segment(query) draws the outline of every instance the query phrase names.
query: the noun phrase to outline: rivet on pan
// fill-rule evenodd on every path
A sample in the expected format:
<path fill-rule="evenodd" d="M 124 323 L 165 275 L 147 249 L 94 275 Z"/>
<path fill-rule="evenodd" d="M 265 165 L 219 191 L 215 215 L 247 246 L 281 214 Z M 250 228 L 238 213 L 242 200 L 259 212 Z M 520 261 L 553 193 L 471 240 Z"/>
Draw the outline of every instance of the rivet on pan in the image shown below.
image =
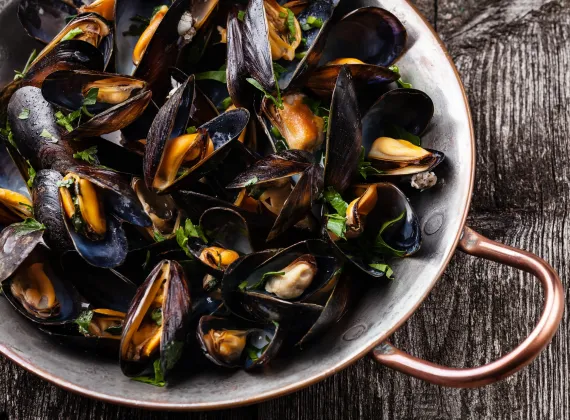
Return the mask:
<path fill-rule="evenodd" d="M 439 213 L 439 212 L 434 214 L 425 222 L 424 226 L 424 230 L 425 234 L 430 235 L 432 235 L 438 232 L 441 228 L 443 224 L 444 218 L 444 217 L 443 213 Z"/>
<path fill-rule="evenodd" d="M 362 335 L 367 329 L 367 327 L 363 324 L 357 324 L 346 331 L 343 336 L 343 340 L 348 341 L 352 341 L 357 339 L 362 336 Z"/>

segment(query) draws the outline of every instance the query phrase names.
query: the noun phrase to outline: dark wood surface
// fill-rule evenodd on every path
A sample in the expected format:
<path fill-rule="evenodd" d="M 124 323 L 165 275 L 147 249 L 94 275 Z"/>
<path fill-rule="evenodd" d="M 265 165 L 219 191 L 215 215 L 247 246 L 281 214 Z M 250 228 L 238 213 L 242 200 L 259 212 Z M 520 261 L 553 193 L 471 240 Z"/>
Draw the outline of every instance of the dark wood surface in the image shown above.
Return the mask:
<path fill-rule="evenodd" d="M 473 115 L 477 142 L 477 179 L 469 225 L 491 238 L 533 252 L 550 261 L 565 281 L 570 269 L 565 262 L 570 247 L 568 217 L 570 137 L 570 1 L 524 0 L 417 0 L 416 4 L 436 28 L 450 50 L 465 84 Z M 0 419 L 70 418 L 75 419 L 156 419 L 179 418 L 204 419 L 288 419 L 303 420 L 326 419 L 566 419 L 570 418 L 569 349 L 568 321 L 565 315 L 560 331 L 546 350 L 532 365 L 506 381 L 479 390 L 454 390 L 432 386 L 379 366 L 368 357 L 324 382 L 287 397 L 243 409 L 200 414 L 167 414 L 128 409 L 98 402 L 67 393 L 37 378 L 4 359 L 0 359 Z M 542 301 L 540 287 L 531 277 L 510 269 L 457 254 L 434 290 L 415 314 L 391 339 L 396 345 L 416 355 L 438 363 L 458 367 L 479 365 L 493 360 L 508 351 L 529 333 L 540 312 Z"/>

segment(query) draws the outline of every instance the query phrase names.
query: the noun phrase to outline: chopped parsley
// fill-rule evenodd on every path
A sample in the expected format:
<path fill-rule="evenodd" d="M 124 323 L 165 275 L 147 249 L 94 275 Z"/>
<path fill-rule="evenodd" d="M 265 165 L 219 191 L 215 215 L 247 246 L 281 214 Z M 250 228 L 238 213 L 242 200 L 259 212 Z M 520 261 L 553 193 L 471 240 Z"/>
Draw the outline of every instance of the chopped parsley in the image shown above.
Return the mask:
<path fill-rule="evenodd" d="M 74 39 L 75 37 L 84 33 L 84 31 L 80 28 L 75 28 L 71 30 L 61 39 L 61 41 L 65 41 Z"/>
<path fill-rule="evenodd" d="M 83 113 L 89 117 L 93 117 L 94 115 L 87 110 L 86 106 L 91 106 L 96 104 L 99 91 L 99 89 L 97 88 L 91 88 L 87 93 L 84 98 L 82 107 Z"/>
<path fill-rule="evenodd" d="M 164 379 L 164 375 L 162 371 L 161 365 L 160 358 L 155 360 L 153 364 L 154 373 L 154 377 L 145 377 L 147 376 L 140 377 L 136 377 L 132 378 L 132 380 L 152 385 L 159 387 L 164 387 L 166 384 Z"/>
<path fill-rule="evenodd" d="M 155 308 L 151 313 L 151 319 L 159 326 L 163 325 L 162 324 L 162 317 L 163 319 L 162 312 L 162 308 Z"/>
<path fill-rule="evenodd" d="M 277 97 L 275 97 L 266 91 L 261 85 L 258 81 L 252 78 L 247 78 L 248 83 L 249 83 L 259 90 L 264 93 L 265 97 L 266 98 L 271 100 L 277 108 L 282 109 L 284 109 L 284 107 L 280 91 L 278 85 L 279 84 L 276 84 L 277 88 Z"/>
<path fill-rule="evenodd" d="M 54 115 L 56 119 L 56 123 L 67 130 L 68 132 L 72 132 L 74 128 L 73 129 L 72 123 L 76 120 L 81 117 L 82 113 L 81 109 L 72 112 L 66 116 L 60 111 L 56 112 Z"/>
<path fill-rule="evenodd" d="M 216 71 L 209 71 L 196 74 L 195 77 L 196 80 L 212 80 L 225 84 L 227 84 L 227 74 L 225 70 L 220 70 Z"/>
<path fill-rule="evenodd" d="M 347 224 L 346 213 L 348 205 L 339 193 L 335 191 L 333 187 L 329 187 L 323 194 L 325 200 L 338 214 L 327 214 L 327 230 L 335 234 L 337 237 L 345 239 L 345 235 L 347 228 Z"/>
<path fill-rule="evenodd" d="M 47 139 L 52 141 L 50 142 L 57 143 L 58 141 L 59 140 L 46 129 L 44 128 L 40 134 L 41 137 Z"/>
<path fill-rule="evenodd" d="M 384 273 L 388 279 L 393 280 L 394 278 L 393 274 L 394 274 L 393 270 L 392 269 L 388 264 L 382 263 L 372 263 L 368 265 L 374 269 L 380 271 Z"/>
<path fill-rule="evenodd" d="M 193 134 L 197 133 L 197 128 L 195 126 L 191 126 L 187 128 L 186 131 L 187 134 Z"/>
<path fill-rule="evenodd" d="M 296 29 L 295 20 L 295 16 L 293 12 L 289 9 L 287 9 L 286 24 L 289 33 L 288 38 L 290 43 L 292 43 L 296 41 L 297 32 Z"/>
<path fill-rule="evenodd" d="M 382 236 L 386 230 L 393 226 L 403 219 L 405 215 L 405 210 L 399 216 L 392 220 L 385 222 L 380 229 L 376 237 L 373 247 L 375 251 L 381 254 L 386 255 L 398 257 L 404 257 L 407 252 L 395 249 L 386 243 Z"/>
<path fill-rule="evenodd" d="M 413 87 L 411 83 L 404 82 L 401 76 L 399 67 L 395 65 L 393 65 L 389 67 L 390 70 L 398 74 L 401 77 L 395 82 L 402 88 L 404 88 L 409 89 Z"/>
<path fill-rule="evenodd" d="M 363 146 L 361 152 L 359 159 L 358 166 L 358 171 L 362 177 L 366 180 L 368 175 L 373 175 L 382 174 L 383 172 L 373 167 L 371 162 L 366 161 L 365 158 L 366 158 L 365 153 L 365 149 Z"/>
<path fill-rule="evenodd" d="M 287 69 L 278 63 L 277 62 L 273 62 L 273 68 L 275 76 L 278 80 L 281 76 L 281 75 L 287 72 Z"/>
<path fill-rule="evenodd" d="M 56 185 L 60 188 L 69 188 L 74 185 L 74 180 L 73 178 L 69 178 L 69 179 L 58 181 Z"/>
<path fill-rule="evenodd" d="M 23 70 L 19 71 L 15 70 L 15 75 L 13 79 L 15 81 L 17 81 L 23 79 L 29 70 L 33 61 L 36 59 L 37 55 L 37 50 L 33 50 L 28 59 Z"/>
<path fill-rule="evenodd" d="M 324 22 L 321 18 L 317 18 L 314 16 L 310 16 L 306 18 L 306 23 L 301 25 L 301 27 L 304 31 L 308 31 L 315 28 L 319 29 L 323 26 Z"/>
<path fill-rule="evenodd" d="M 85 335 L 89 335 L 89 327 L 92 320 L 94 314 L 92 310 L 88 310 L 83 312 L 76 318 L 74 322 L 77 324 L 79 332 Z"/>
<path fill-rule="evenodd" d="M 28 119 L 30 114 L 30 110 L 27 108 L 23 108 L 18 117 L 21 120 L 26 120 Z"/>
<path fill-rule="evenodd" d="M 400 139 L 408 141 L 413 144 L 417 146 L 421 146 L 421 141 L 420 137 L 413 134 L 409 132 L 400 126 L 392 124 L 388 124 L 386 128 L 386 135 L 394 139 Z"/>
<path fill-rule="evenodd" d="M 153 236 L 155 242 L 162 242 L 166 240 L 166 238 L 158 231 L 154 231 Z"/>
<path fill-rule="evenodd" d="M 247 280 L 243 282 L 239 285 L 239 289 L 243 291 L 248 290 L 252 290 L 261 289 L 264 285 L 271 277 L 278 276 L 282 276 L 286 274 L 283 270 L 279 272 L 270 272 L 264 273 L 258 282 L 250 286 L 249 287 L 248 282 Z"/>
<path fill-rule="evenodd" d="M 93 164 L 97 164 L 98 162 L 96 154 L 97 154 L 97 146 L 93 146 L 83 151 L 79 152 L 73 154 L 73 158 L 78 159 L 80 159 L 88 163 Z"/>
<path fill-rule="evenodd" d="M 176 232 L 176 239 L 178 244 L 185 252 L 188 257 L 193 258 L 193 255 L 188 251 L 187 246 L 188 241 L 190 237 L 198 238 L 202 240 L 203 242 L 208 243 L 208 241 L 202 230 L 200 226 L 194 225 L 191 219 L 186 219 L 185 223 L 183 227 L 179 227 Z"/>
<path fill-rule="evenodd" d="M 246 11 L 242 10 L 238 11 L 238 18 L 242 23 L 244 20 L 246 15 Z"/>
<path fill-rule="evenodd" d="M 32 188 L 36 175 L 36 171 L 35 170 L 30 163 L 29 160 L 26 160 L 26 161 L 28 165 L 28 179 L 27 184 L 29 188 Z"/>
<path fill-rule="evenodd" d="M 219 109 L 223 111 L 226 111 L 233 103 L 232 98 L 230 97 L 226 97 L 220 104 Z"/>

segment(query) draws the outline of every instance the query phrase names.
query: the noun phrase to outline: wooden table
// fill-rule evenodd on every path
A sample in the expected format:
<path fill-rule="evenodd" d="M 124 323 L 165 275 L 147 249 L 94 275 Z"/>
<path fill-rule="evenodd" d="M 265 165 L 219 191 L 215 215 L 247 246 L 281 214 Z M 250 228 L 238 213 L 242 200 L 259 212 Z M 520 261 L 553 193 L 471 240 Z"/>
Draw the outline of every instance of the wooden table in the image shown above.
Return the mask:
<path fill-rule="evenodd" d="M 548 260 L 565 280 L 570 271 L 564 260 L 569 252 L 570 225 L 568 219 L 570 134 L 570 0 L 416 0 L 418 6 L 436 28 L 449 48 L 465 84 L 473 115 L 477 142 L 477 180 L 469 224 L 490 238 L 532 251 Z M 566 316 L 560 330 L 552 343 L 532 365 L 506 381 L 479 390 L 454 390 L 432 386 L 379 366 L 367 357 L 350 368 L 319 384 L 287 397 L 251 407 L 224 412 L 184 415 L 145 412 L 101 403 L 65 392 L 39 379 L 4 359 L 0 359 L 0 418 L 144 419 L 188 417 L 194 419 L 391 419 L 477 419 L 481 418 L 552 419 L 570 419 L 569 347 L 568 324 Z M 462 367 L 486 363 L 507 352 L 529 333 L 542 308 L 541 288 L 529 276 L 507 268 L 458 254 L 437 286 L 416 313 L 392 338 L 395 344 L 413 354 L 441 364 Z"/>

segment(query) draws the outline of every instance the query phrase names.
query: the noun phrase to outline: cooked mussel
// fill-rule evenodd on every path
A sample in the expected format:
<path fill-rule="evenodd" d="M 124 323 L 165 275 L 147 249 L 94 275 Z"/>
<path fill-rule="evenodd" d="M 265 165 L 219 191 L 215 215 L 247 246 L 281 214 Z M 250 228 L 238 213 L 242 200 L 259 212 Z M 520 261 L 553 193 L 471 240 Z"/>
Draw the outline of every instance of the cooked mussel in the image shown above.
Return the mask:
<path fill-rule="evenodd" d="M 406 30 L 396 16 L 386 10 L 376 7 L 363 7 L 350 12 L 334 25 L 327 39 L 327 43 L 321 59 L 321 67 L 310 75 L 307 86 L 316 93 L 324 97 L 330 97 L 334 88 L 336 79 L 342 66 L 348 66 L 359 90 L 364 90 L 364 95 L 369 95 L 371 91 L 378 92 L 377 88 L 399 79 L 399 73 L 387 68 L 398 59 L 405 49 L 407 36 Z"/>
<path fill-rule="evenodd" d="M 152 221 L 152 227 L 145 228 L 145 232 L 149 239 L 156 239 L 154 238 L 166 239 L 174 235 L 181 223 L 182 213 L 177 206 L 173 199 L 170 195 L 158 195 L 146 187 L 143 180 L 139 178 L 133 178 L 131 185 L 137 196 L 145 212 Z"/>
<path fill-rule="evenodd" d="M 187 281 L 180 264 L 174 261 L 165 260 L 159 263 L 140 287 L 127 314 L 122 334 L 120 350 L 121 366 L 123 373 L 128 376 L 138 376 L 152 372 L 154 363 L 160 366 L 161 373 L 166 376 L 179 360 L 185 343 L 191 304 Z"/>
<path fill-rule="evenodd" d="M 66 111 L 84 114 L 78 127 L 68 127 L 64 137 L 72 139 L 87 137 L 94 137 L 120 130 L 134 122 L 143 113 L 150 102 L 152 94 L 144 81 L 114 74 L 77 70 L 75 71 L 58 71 L 51 74 L 45 79 L 42 85 L 42 93 L 45 99 L 54 105 Z"/>
<path fill-rule="evenodd" d="M 94 309 L 81 313 L 76 322 L 80 326 L 78 331 L 88 337 L 93 337 L 107 339 L 120 340 L 122 334 L 123 326 L 126 314 L 123 312 L 102 308 Z"/>
<path fill-rule="evenodd" d="M 15 309 L 31 321 L 45 325 L 60 325 L 73 322 L 74 317 L 78 314 L 81 309 L 87 306 L 86 302 L 75 290 L 70 284 L 63 279 L 61 271 L 54 263 L 54 258 L 45 247 L 39 245 L 25 257 L 10 277 L 2 283 L 5 296 Z"/>
<path fill-rule="evenodd" d="M 259 191 L 257 200 L 268 210 L 277 216 L 267 239 L 269 241 L 275 239 L 288 229 L 308 217 L 312 206 L 316 201 L 322 190 L 323 184 L 322 168 L 314 162 L 314 157 L 308 152 L 297 150 L 288 150 L 267 157 L 257 162 L 249 169 L 237 177 L 227 188 L 234 189 L 255 188 Z M 252 200 L 248 200 L 239 204 L 240 206 L 251 205 Z M 298 178 L 293 188 L 290 179 L 297 176 Z"/>
<path fill-rule="evenodd" d="M 270 323 L 266 325 L 249 323 L 236 319 L 213 316 L 204 316 L 200 319 L 197 331 L 197 337 L 204 353 L 209 360 L 218 365 L 229 368 L 243 368 L 250 370 L 263 366 L 270 362 L 277 354 L 283 341 L 284 335 L 283 329 L 277 324 Z"/>
<path fill-rule="evenodd" d="M 33 216 L 32 210 L 32 203 L 28 197 L 18 192 L 6 189 L 0 188 L 0 225 L 5 225 L 24 220 Z"/>
<path fill-rule="evenodd" d="M 268 92 L 276 91 L 277 83 L 280 89 L 287 89 L 292 82 L 311 72 L 318 63 L 325 43 L 326 35 L 335 5 L 331 0 L 316 0 L 311 2 L 297 15 L 274 0 L 250 0 L 243 14 L 243 19 L 239 19 L 239 13 L 231 14 L 228 23 L 228 51 L 240 51 L 243 57 L 238 54 L 228 54 L 228 87 L 234 103 L 244 104 L 245 90 L 251 88 L 245 81 L 248 75 L 255 80 Z M 274 62 L 279 64 L 277 75 L 274 69 Z"/>
<path fill-rule="evenodd" d="M 18 10 L 18 16 L 21 23 L 29 35 L 46 44 L 50 42 L 67 24 L 70 19 L 77 15 L 87 13 L 95 13 L 110 21 L 114 20 L 114 8 L 115 0 L 96 0 L 89 4 L 84 4 L 79 1 L 71 2 L 60 0 L 22 0 L 19 5 Z"/>
<path fill-rule="evenodd" d="M 409 256 L 418 251 L 421 245 L 421 231 L 418 218 L 404 194 L 394 184 L 384 183 L 354 185 L 346 195 L 354 198 L 346 206 L 345 214 L 336 215 L 332 209 L 326 210 L 323 229 L 325 237 L 356 267 L 374 277 L 382 277 L 389 271 L 389 267 L 385 264 L 387 259 L 394 257 L 400 258 Z M 342 223 L 340 227 L 337 223 L 340 216 Z"/>
<path fill-rule="evenodd" d="M 419 144 L 419 137 L 426 129 L 433 115 L 434 109 L 432 100 L 423 92 L 413 89 L 395 89 L 383 95 L 372 107 L 362 119 L 363 137 L 363 144 L 366 158 L 378 171 L 371 175 L 386 176 L 395 176 L 410 175 L 431 170 L 444 160 L 443 152 L 421 148 Z"/>
<path fill-rule="evenodd" d="M 193 119 L 192 106 L 195 96 L 195 86 L 194 77 L 192 76 L 175 91 L 167 102 L 160 110 L 152 126 L 148 135 L 144 161 L 145 180 L 147 187 L 161 193 L 179 189 L 192 184 L 214 169 L 218 163 L 225 158 L 240 135 L 246 127 L 249 120 L 249 112 L 244 109 L 238 109 L 226 112 L 206 123 L 196 127 Z"/>
<path fill-rule="evenodd" d="M 295 150 L 304 150 L 313 153 L 319 150 L 324 142 L 326 130 L 324 118 L 314 112 L 309 105 L 309 99 L 304 93 L 289 93 L 282 96 L 282 106 L 280 107 L 267 98 L 263 100 L 261 108 L 262 113 L 268 119 L 267 123 L 262 120 L 265 126 L 267 133 L 272 140 L 275 150 L 279 150 L 279 140 L 284 139 L 287 148 Z"/>
<path fill-rule="evenodd" d="M 0 283 L 9 278 L 22 264 L 27 257 L 42 243 L 42 239 L 46 227 L 32 219 L 27 219 L 25 222 L 13 223 L 2 230 L 0 234 Z"/>

